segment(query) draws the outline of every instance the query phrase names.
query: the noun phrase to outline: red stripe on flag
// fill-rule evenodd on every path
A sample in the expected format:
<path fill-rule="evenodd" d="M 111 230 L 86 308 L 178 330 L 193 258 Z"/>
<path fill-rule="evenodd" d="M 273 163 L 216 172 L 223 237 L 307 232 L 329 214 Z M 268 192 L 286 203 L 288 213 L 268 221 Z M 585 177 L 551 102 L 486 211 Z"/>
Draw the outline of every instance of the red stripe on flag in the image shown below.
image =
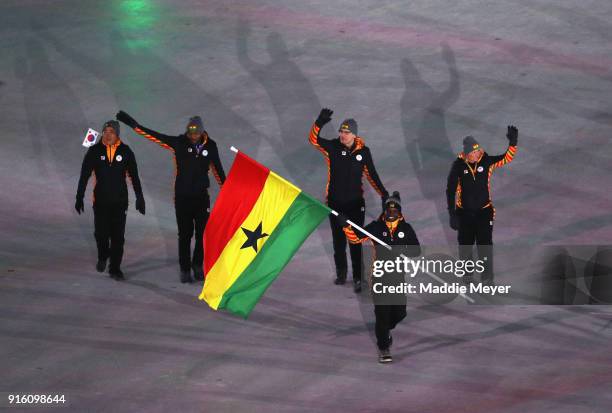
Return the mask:
<path fill-rule="evenodd" d="M 204 234 L 204 273 L 208 273 L 218 259 L 226 245 L 247 217 L 257 201 L 266 181 L 270 171 L 262 165 L 238 151 L 236 158 L 211 212 Z"/>

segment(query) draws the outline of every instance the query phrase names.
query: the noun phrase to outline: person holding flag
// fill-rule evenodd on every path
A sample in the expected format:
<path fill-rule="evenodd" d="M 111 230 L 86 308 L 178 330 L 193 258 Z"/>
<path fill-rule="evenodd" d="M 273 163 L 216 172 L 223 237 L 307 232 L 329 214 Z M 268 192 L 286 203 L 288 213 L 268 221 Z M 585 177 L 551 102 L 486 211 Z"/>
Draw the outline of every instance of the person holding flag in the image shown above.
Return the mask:
<path fill-rule="evenodd" d="M 389 259 L 394 260 L 400 253 L 410 257 L 421 255 L 421 247 L 415 232 L 411 225 L 405 221 L 401 211 L 401 201 L 399 192 L 395 191 L 384 203 L 384 209 L 379 218 L 364 226 L 366 231 L 393 248 L 389 251 L 373 240 L 360 229 L 355 230 L 352 226 L 348 224 L 345 216 L 340 215 L 338 219 L 343 226 L 343 231 L 351 245 L 360 245 L 370 239 L 374 244 L 377 260 Z M 392 361 L 390 350 L 393 340 L 390 331 L 395 328 L 398 323 L 406 317 L 406 296 L 404 295 L 398 298 L 386 299 L 386 297 L 378 297 L 374 293 L 375 313 L 375 333 L 379 352 L 378 359 L 380 363 L 388 363 Z M 404 274 L 388 274 L 391 278 L 384 279 L 383 283 L 398 284 L 404 281 Z"/>
<path fill-rule="evenodd" d="M 93 205 L 94 215 L 95 237 L 98 251 L 97 272 L 103 272 L 106 268 L 107 261 L 110 257 L 109 273 L 111 278 L 122 281 L 124 277 L 120 267 L 124 250 L 124 238 L 128 197 L 126 176 L 130 176 L 136 197 L 136 208 L 141 214 L 145 215 L 145 203 L 140 182 L 135 155 L 129 147 L 120 140 L 119 136 L 120 130 L 119 123 L 114 120 L 109 120 L 103 125 L 102 140 L 88 149 L 83 161 L 77 190 L 75 208 L 78 214 L 84 213 L 84 197 L 87 184 L 92 172 L 95 173 L 94 201 Z"/>
<path fill-rule="evenodd" d="M 492 173 L 498 168 L 508 164 L 513 160 L 517 149 L 518 129 L 512 125 L 507 128 L 508 149 L 503 154 L 492 156 L 487 154 L 473 136 L 466 136 L 463 141 L 463 150 L 454 161 L 448 176 L 446 192 L 451 229 L 458 231 L 459 257 L 463 260 L 472 260 L 473 243 L 476 243 L 479 259 L 485 261 L 485 270 L 482 276 L 482 283 L 493 284 L 493 269 L 492 236 L 495 211 L 491 198 L 491 190 L 490 185 Z M 466 275 L 463 279 L 468 284 L 472 282 L 472 275 Z"/>
<path fill-rule="evenodd" d="M 358 225 L 362 225 L 365 218 L 365 204 L 362 179 L 364 175 L 384 202 L 388 194 L 375 169 L 371 153 L 361 137 L 357 136 L 358 130 L 357 122 L 353 119 L 347 119 L 343 121 L 339 129 L 339 137 L 335 139 L 325 139 L 320 136 L 320 131 L 331 119 L 333 111 L 324 107 L 310 130 L 309 142 L 323 154 L 326 160 L 328 169 L 328 178 L 326 188 L 326 200 L 329 207 L 346 216 Z M 335 285 L 341 285 L 345 283 L 347 277 L 346 238 L 336 216 L 330 215 L 329 219 L 332 233 L 336 274 Z M 360 244 L 349 244 L 352 265 L 354 288 L 355 293 L 361 292 L 362 258 L 362 248 Z"/>
<path fill-rule="evenodd" d="M 209 170 L 213 175 L 221 188 L 225 180 L 224 170 L 220 160 L 217 145 L 204 129 L 201 118 L 197 116 L 190 118 L 185 133 L 178 136 L 169 136 L 147 128 L 141 125 L 132 117 L 122 110 L 116 114 L 117 119 L 133 129 L 137 133 L 167 149 L 171 150 L 174 154 L 176 169 L 174 202 L 178 231 L 178 240 L 180 279 L 181 283 L 188 283 L 192 281 L 190 272 L 193 271 L 193 279 L 200 281 L 204 279 L 203 272 L 203 246 L 202 239 L 209 215 L 210 209 L 210 200 L 208 192 L 209 184 Z M 192 257 L 191 250 L 191 241 L 195 231 L 195 243 Z"/>

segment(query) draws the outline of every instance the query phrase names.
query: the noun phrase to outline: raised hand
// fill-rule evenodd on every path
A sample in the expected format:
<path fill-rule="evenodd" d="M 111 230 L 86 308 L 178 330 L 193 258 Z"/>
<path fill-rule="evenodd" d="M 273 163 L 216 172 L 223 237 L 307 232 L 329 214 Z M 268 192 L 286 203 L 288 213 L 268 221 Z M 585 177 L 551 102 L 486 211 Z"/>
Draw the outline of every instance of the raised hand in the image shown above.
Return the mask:
<path fill-rule="evenodd" d="M 125 124 L 131 128 L 135 128 L 139 125 L 137 121 L 132 117 L 130 115 L 123 111 L 119 111 L 116 115 L 116 119 L 121 122 Z"/>
<path fill-rule="evenodd" d="M 320 128 L 321 128 L 331 120 L 333 112 L 334 111 L 328 108 L 323 108 L 320 113 L 316 121 L 315 120 L 316 125 Z"/>
<path fill-rule="evenodd" d="M 507 130 L 507 134 L 506 136 L 509 142 L 510 147 L 511 146 L 515 146 L 517 145 L 518 135 L 518 130 L 515 126 L 511 125 L 509 125 Z"/>

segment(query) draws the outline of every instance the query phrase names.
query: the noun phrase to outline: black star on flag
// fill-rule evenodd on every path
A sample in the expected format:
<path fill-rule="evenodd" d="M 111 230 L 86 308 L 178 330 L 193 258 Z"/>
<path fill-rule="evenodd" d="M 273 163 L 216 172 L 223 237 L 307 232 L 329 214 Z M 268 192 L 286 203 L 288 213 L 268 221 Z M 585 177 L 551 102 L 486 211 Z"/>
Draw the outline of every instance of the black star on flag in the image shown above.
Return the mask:
<path fill-rule="evenodd" d="M 242 227 L 241 228 L 247 237 L 247 239 L 241 247 L 240 249 L 244 249 L 252 246 L 256 253 L 258 250 L 257 244 L 258 240 L 267 236 L 267 233 L 262 233 L 262 222 L 260 222 L 256 229 L 252 231 Z"/>

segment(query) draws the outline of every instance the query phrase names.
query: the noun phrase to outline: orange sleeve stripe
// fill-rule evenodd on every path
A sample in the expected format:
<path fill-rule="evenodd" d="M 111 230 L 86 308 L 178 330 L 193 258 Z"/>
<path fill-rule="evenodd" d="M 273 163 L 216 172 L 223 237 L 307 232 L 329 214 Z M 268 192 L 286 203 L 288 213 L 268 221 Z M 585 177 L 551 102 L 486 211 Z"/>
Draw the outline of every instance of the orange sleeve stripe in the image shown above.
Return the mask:
<path fill-rule="evenodd" d="M 331 172 L 330 161 L 329 157 L 326 156 L 325 158 L 327 167 L 327 180 L 325 192 L 325 196 L 326 200 L 327 200 L 329 192 L 329 189 L 331 177 Z"/>
<path fill-rule="evenodd" d="M 366 177 L 370 184 L 381 197 L 383 194 L 382 190 L 377 186 L 375 182 L 371 177 L 368 170 L 367 166 L 364 165 L 364 169 L 363 170 L 366 176 Z"/>
<path fill-rule="evenodd" d="M 134 128 L 134 131 L 138 134 L 158 144 L 162 147 L 171 151 L 173 151 L 173 148 L 157 139 L 139 128 Z"/>
<path fill-rule="evenodd" d="M 461 196 L 462 192 L 461 185 L 461 181 L 458 181 L 456 191 L 456 205 L 458 208 L 462 208 L 462 201 Z"/>
<path fill-rule="evenodd" d="M 309 134 L 309 142 L 325 155 L 327 158 L 328 156 L 328 152 L 317 143 L 318 136 L 320 129 L 316 124 L 313 124 Z"/>
<path fill-rule="evenodd" d="M 497 168 L 512 162 L 517 150 L 516 146 L 509 146 L 507 150 L 503 159 L 497 162 L 492 165 L 493 168 Z"/>
<path fill-rule="evenodd" d="M 218 173 L 216 168 L 213 163 L 210 163 L 210 169 L 211 169 L 216 180 L 219 186 L 223 185 L 220 177 Z"/>
<path fill-rule="evenodd" d="M 368 240 L 369 239 L 368 237 L 362 238 L 360 239 L 354 232 L 351 226 L 348 226 L 343 228 L 343 230 L 350 244 L 359 244 L 364 242 Z"/>
<path fill-rule="evenodd" d="M 318 135 L 320 129 L 315 123 L 312 127 L 309 134 L 309 142 L 322 153 L 325 157 L 326 162 L 327 166 L 327 181 L 326 185 L 325 194 L 326 200 L 328 196 L 331 176 L 329 155 L 327 151 L 317 143 Z"/>

